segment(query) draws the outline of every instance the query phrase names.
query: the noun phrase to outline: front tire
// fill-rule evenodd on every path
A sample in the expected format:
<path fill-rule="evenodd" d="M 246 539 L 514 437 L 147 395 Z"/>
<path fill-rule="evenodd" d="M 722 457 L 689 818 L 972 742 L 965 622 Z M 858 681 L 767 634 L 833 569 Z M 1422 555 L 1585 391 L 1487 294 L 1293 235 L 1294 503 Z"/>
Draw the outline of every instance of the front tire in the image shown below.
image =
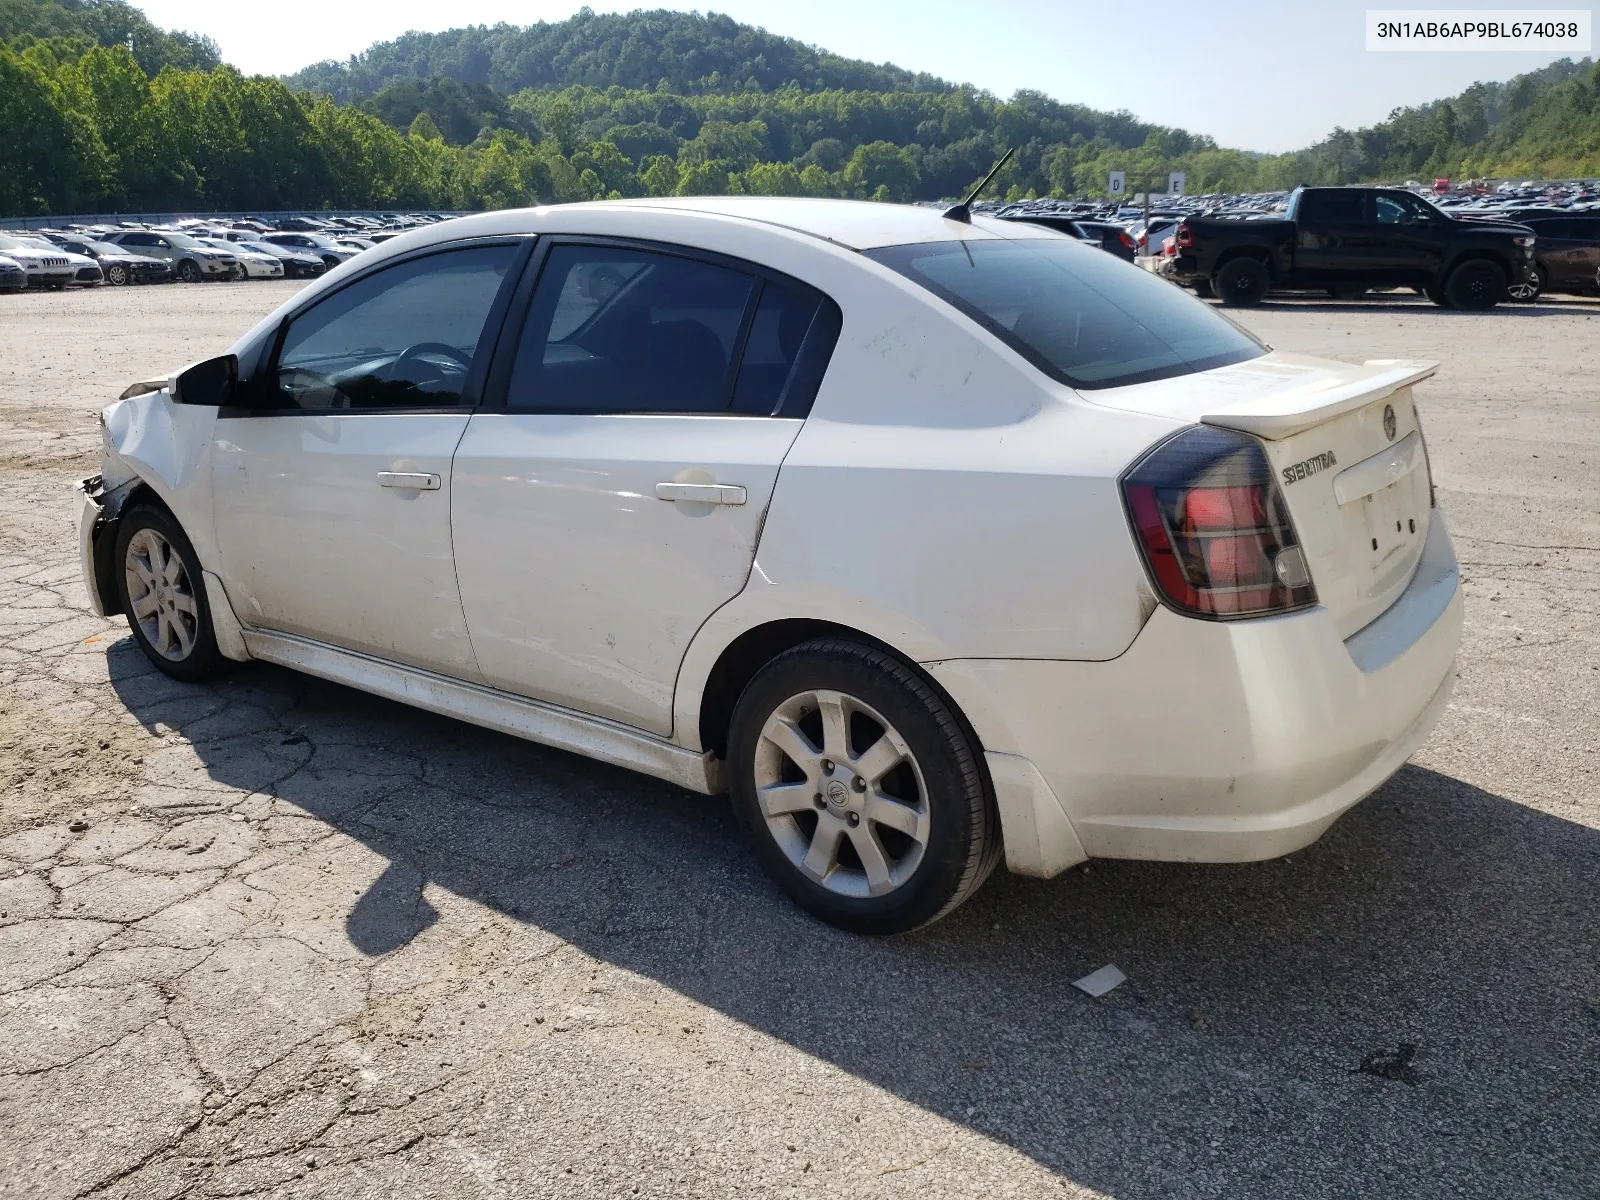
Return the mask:
<path fill-rule="evenodd" d="M 223 660 L 217 647 L 197 554 L 178 523 L 163 509 L 140 504 L 123 514 L 119 522 L 115 550 L 118 596 L 136 642 L 152 664 L 168 676 L 186 682 L 197 682 L 215 674 Z"/>
<path fill-rule="evenodd" d="M 113 264 L 106 269 L 105 277 L 107 282 L 114 286 L 126 286 L 129 281 L 127 269 L 119 264 Z"/>
<path fill-rule="evenodd" d="M 1214 280 L 1215 291 L 1223 304 L 1233 306 L 1256 306 L 1264 299 L 1270 286 L 1270 275 L 1265 264 L 1255 258 L 1235 258 L 1224 264 L 1216 273 Z"/>
<path fill-rule="evenodd" d="M 202 273 L 198 264 L 192 260 L 183 260 L 179 265 L 177 274 L 180 280 L 186 283 L 199 283 L 202 278 Z"/>
<path fill-rule="evenodd" d="M 1454 307 L 1463 311 L 1485 311 L 1494 307 L 1506 295 L 1506 277 L 1497 265 L 1485 260 L 1471 260 L 1453 269 L 1445 285 L 1445 294 Z"/>
<path fill-rule="evenodd" d="M 1547 285 L 1547 274 L 1542 266 L 1536 267 L 1535 278 L 1532 282 L 1524 280 L 1508 285 L 1506 293 L 1508 301 L 1516 303 L 1534 303 L 1539 299 Z"/>
<path fill-rule="evenodd" d="M 977 750 L 950 706 L 914 670 L 882 650 L 844 638 L 813 639 L 780 655 L 758 672 L 737 702 L 730 733 L 728 763 L 735 811 L 763 868 L 782 891 L 814 917 L 851 932 L 884 935 L 914 930 L 948 913 L 975 892 L 997 864 L 1002 846 L 998 818 Z"/>

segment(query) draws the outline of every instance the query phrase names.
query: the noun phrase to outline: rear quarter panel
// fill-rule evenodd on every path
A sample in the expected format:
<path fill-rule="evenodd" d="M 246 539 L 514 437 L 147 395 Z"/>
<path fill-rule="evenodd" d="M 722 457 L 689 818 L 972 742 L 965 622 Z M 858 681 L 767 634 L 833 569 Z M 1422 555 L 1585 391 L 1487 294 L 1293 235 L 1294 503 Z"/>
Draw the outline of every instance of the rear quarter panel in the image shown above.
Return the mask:
<path fill-rule="evenodd" d="M 887 269 L 863 262 L 867 269 L 848 290 L 832 291 L 844 314 L 843 332 L 815 405 L 781 469 L 748 586 L 704 627 L 684 668 L 690 695 L 721 649 L 742 631 L 770 620 L 805 616 L 856 627 L 919 661 L 975 657 L 1107 659 L 1123 652 L 1141 628 L 1154 605 L 1121 504 L 1116 477 L 1140 452 L 1176 426 L 1171 420 L 1086 406 L 1071 390 L 1053 383 L 992 336 Z"/>

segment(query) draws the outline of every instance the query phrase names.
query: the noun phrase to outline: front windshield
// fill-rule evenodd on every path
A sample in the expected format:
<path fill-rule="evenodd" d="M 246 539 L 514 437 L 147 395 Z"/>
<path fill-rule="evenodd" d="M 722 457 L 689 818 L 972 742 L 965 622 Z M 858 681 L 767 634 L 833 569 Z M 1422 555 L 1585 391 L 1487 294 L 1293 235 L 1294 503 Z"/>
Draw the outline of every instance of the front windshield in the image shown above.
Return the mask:
<path fill-rule="evenodd" d="M 164 238 L 175 247 L 191 249 L 202 249 L 207 248 L 197 239 L 185 234 L 164 232 L 159 235 Z"/>
<path fill-rule="evenodd" d="M 1100 250 L 1067 238 L 922 243 L 869 250 L 867 255 L 908 277 L 985 327 L 1051 377 L 1078 388 L 1104 388 L 1188 374 L 1260 357 L 1267 349 L 1202 302 L 1160 278 Z"/>

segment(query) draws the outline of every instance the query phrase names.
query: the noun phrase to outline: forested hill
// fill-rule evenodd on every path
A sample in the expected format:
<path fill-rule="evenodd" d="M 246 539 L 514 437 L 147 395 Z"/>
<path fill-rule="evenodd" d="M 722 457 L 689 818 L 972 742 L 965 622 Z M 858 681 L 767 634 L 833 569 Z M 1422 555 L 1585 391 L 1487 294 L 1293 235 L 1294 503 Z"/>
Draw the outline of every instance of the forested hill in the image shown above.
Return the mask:
<path fill-rule="evenodd" d="M 140 10 L 118 0 L 0 0 L 0 45 L 30 39 L 72 38 L 103 47 L 130 45 L 135 59 L 147 74 L 154 75 L 166 66 L 207 70 L 217 67 L 221 61 L 216 43 L 211 39 L 184 32 L 163 30 L 151 23 Z"/>
<path fill-rule="evenodd" d="M 452 29 L 437 33 L 409 33 L 394 41 L 380 42 L 345 63 L 325 62 L 308 67 L 285 80 L 293 89 L 327 94 L 339 101 L 374 93 L 393 80 L 445 76 L 464 84 L 481 84 L 507 94 L 527 88 L 557 89 L 576 85 L 670 90 L 682 94 L 714 94 L 756 89 L 768 92 L 793 82 L 806 91 L 951 91 L 951 83 L 892 65 L 845 59 L 799 41 L 739 23 L 724 15 L 661 10 L 599 15 L 585 7 L 568 20 L 520 27 L 505 24 Z"/>
<path fill-rule="evenodd" d="M 1308 150 L 1272 157 L 1225 149 L 1206 137 L 1022 90 L 1007 98 L 891 66 L 854 61 L 717 16 L 656 11 L 601 17 L 587 11 L 555 24 L 457 30 L 378 44 L 349 63 L 309 67 L 291 80 L 244 75 L 218 60 L 215 44 L 194 35 L 160 30 L 121 0 L 0 0 L 0 214 L 299 208 L 489 208 L 618 197 L 718 194 L 814 195 L 895 201 L 945 199 L 967 190 L 1009 146 L 1017 153 L 995 180 L 994 196 L 1103 196 L 1109 170 L 1154 179 L 1183 170 L 1192 192 L 1254 192 L 1310 184 L 1475 176 L 1592 177 L 1600 173 L 1600 64 L 1568 62 L 1393 115 L 1378 126 L 1334 133 Z"/>
<path fill-rule="evenodd" d="M 1341 182 L 1435 176 L 1460 178 L 1520 175 L 1552 178 L 1592 176 L 1600 172 L 1600 61 L 1566 59 L 1506 81 L 1474 84 L 1459 95 L 1413 107 L 1396 109 L 1384 123 L 1352 131 L 1336 129 L 1327 139 L 1299 154 L 1284 156 L 1307 182 Z"/>

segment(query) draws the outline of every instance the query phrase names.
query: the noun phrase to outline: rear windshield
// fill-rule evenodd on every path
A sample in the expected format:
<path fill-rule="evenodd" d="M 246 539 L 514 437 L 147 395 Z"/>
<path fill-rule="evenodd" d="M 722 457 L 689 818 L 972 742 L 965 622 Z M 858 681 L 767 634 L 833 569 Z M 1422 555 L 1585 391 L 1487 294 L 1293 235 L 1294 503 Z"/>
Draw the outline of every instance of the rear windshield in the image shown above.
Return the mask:
<path fill-rule="evenodd" d="M 870 250 L 865 253 L 926 288 L 998 336 L 1052 378 L 1085 390 L 1123 385 L 1193 373 L 1258 357 L 1267 349 L 1209 307 L 1172 284 L 1100 250 L 1065 240 L 1045 238 L 1016 241 L 992 240 L 911 244 Z"/>

